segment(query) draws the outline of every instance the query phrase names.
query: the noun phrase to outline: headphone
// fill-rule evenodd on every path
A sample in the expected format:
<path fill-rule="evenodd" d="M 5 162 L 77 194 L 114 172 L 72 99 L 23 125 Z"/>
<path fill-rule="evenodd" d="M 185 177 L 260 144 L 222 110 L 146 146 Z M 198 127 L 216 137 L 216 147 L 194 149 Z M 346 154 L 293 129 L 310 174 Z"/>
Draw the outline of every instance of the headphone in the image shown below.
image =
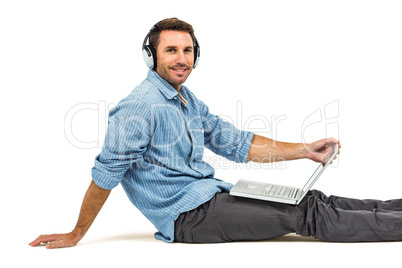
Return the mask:
<path fill-rule="evenodd" d="M 157 63 L 156 52 L 152 45 L 149 44 L 149 37 L 151 33 L 151 31 L 155 28 L 159 26 L 155 25 L 154 25 L 146 36 L 143 43 L 142 48 L 143 57 L 146 64 L 149 68 L 153 68 L 156 67 Z M 196 38 L 194 36 L 194 61 L 193 70 L 197 65 L 199 61 L 200 53 L 200 47 L 198 42 Z"/>

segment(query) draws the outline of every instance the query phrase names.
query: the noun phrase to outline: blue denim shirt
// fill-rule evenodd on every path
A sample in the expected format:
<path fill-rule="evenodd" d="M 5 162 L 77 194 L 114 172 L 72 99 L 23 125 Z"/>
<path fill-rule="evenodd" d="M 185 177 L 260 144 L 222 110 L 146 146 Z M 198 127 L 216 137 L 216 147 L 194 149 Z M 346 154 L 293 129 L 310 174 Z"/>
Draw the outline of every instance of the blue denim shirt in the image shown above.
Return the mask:
<path fill-rule="evenodd" d="M 150 69 L 147 78 L 116 106 L 110 112 L 107 132 L 101 153 L 96 157 L 94 166 L 92 170 L 92 178 L 99 187 L 106 189 L 112 189 L 121 183 L 130 200 L 154 225 L 158 229 L 155 238 L 171 243 L 174 239 L 174 222 L 181 213 L 191 210 L 208 201 L 217 193 L 230 191 L 232 184 L 224 182 L 214 177 L 214 168 L 203 160 L 203 151 L 205 146 L 217 154 L 237 162 L 246 162 L 251 140 L 254 134 L 250 132 L 237 130 L 233 125 L 210 113 L 208 107 L 183 85 L 180 90 L 180 94 L 154 71 Z"/>

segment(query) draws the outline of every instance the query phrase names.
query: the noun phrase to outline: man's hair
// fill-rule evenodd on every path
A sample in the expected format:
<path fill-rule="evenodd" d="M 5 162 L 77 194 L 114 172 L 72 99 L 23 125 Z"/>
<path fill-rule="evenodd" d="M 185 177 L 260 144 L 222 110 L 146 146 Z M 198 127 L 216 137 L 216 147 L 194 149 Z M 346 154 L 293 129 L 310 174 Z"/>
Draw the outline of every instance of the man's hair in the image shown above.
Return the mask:
<path fill-rule="evenodd" d="M 189 24 L 176 18 L 169 18 L 158 22 L 154 26 L 150 31 L 149 39 L 149 43 L 155 50 L 156 52 L 159 41 L 160 33 L 165 30 L 180 31 L 189 33 L 193 41 L 193 44 L 195 44 L 195 38 L 193 26 Z"/>

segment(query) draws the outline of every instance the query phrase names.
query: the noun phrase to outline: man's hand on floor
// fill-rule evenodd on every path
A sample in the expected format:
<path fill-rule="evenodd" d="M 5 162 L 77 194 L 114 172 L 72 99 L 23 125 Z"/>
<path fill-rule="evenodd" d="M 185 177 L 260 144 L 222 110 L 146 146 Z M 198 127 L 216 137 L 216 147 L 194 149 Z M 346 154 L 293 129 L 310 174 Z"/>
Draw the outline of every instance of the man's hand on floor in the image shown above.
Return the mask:
<path fill-rule="evenodd" d="M 76 245 L 80 240 L 79 236 L 72 232 L 71 233 L 63 234 L 41 235 L 39 237 L 29 244 L 30 246 L 35 247 L 41 244 L 42 243 L 46 243 L 46 248 L 49 249 L 59 248 L 72 247 Z"/>

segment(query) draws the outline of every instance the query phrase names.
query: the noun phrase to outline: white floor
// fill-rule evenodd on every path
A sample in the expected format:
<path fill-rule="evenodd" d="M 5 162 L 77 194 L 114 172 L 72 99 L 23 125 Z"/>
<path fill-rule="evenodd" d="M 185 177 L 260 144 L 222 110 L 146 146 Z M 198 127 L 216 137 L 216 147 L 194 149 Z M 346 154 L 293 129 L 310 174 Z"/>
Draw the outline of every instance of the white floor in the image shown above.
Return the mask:
<path fill-rule="evenodd" d="M 276 264 L 282 267 L 350 267 L 354 266 L 363 267 L 383 267 L 400 263 L 400 253 L 402 246 L 401 242 L 379 243 L 355 243 L 351 244 L 333 243 L 328 243 L 313 239 L 300 237 L 295 235 L 289 235 L 269 241 L 219 244 L 183 244 L 177 243 L 169 244 L 158 241 L 153 238 L 153 232 L 140 232 L 91 235 L 74 248 L 51 250 L 47 250 L 43 247 L 31 248 L 24 243 L 17 245 L 13 242 L 4 242 L 2 252 L 7 254 L 2 257 L 0 262 L 7 263 L 14 263 L 13 267 L 150 267 L 217 267 L 221 266 L 230 267 L 271 267 Z"/>
<path fill-rule="evenodd" d="M 75 223 L 81 198 L 75 195 L 69 203 L 65 200 L 45 202 L 43 197 L 34 198 L 30 201 L 17 203 L 13 206 L 2 206 L 0 253 L 1 251 L 0 267 L 11 267 L 8 263 L 13 263 L 13 267 L 31 267 L 35 268 L 52 267 L 68 268 L 73 267 L 183 267 L 271 267 L 275 264 L 284 264 L 284 267 L 314 267 L 318 266 L 333 267 L 383 267 L 399 264 L 402 247 L 402 242 L 370 243 L 330 243 L 312 238 L 306 238 L 291 234 L 268 241 L 215 244 L 196 244 L 166 243 L 155 239 L 153 234 L 156 230 L 139 211 L 132 206 L 125 195 L 121 187 L 117 187 L 112 193 L 107 202 L 87 234 L 77 246 L 72 248 L 48 250 L 43 246 L 32 248 L 27 244 L 41 234 L 57 233 L 71 230 Z M 49 193 L 50 198 L 55 198 L 53 194 Z M 62 197 L 68 196 L 61 193 Z"/>

